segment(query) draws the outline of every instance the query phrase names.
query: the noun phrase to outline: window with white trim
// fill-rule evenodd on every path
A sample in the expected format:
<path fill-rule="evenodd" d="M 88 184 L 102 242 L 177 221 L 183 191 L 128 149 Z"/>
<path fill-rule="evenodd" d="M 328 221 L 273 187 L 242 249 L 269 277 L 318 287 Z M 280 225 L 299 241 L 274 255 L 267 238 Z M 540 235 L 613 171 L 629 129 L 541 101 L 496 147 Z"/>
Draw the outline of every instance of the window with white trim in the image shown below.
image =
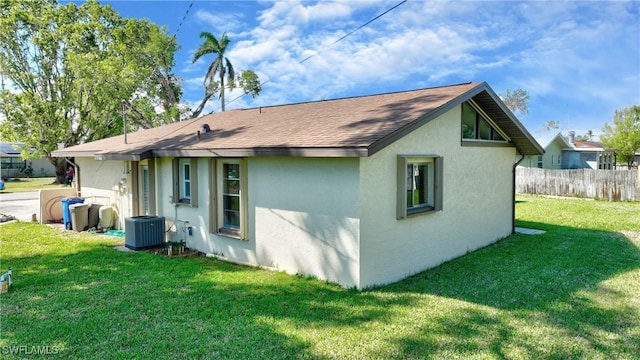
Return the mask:
<path fill-rule="evenodd" d="M 424 213 L 435 211 L 442 210 L 442 180 L 443 158 L 438 156 L 428 155 L 409 156 L 402 155 L 398 156 L 397 183 L 398 187 L 397 194 L 397 218 L 401 219 Z"/>
<path fill-rule="evenodd" d="M 180 205 L 197 206 L 197 158 L 175 158 L 173 161 L 173 203 Z"/>
<path fill-rule="evenodd" d="M 139 172 L 140 180 L 140 209 L 139 213 L 142 215 L 151 215 L 151 209 L 150 186 L 150 180 L 149 167 L 146 163 L 140 166 Z"/>
<path fill-rule="evenodd" d="M 215 180 L 216 194 L 215 205 L 214 226 L 213 228 L 214 232 L 239 238 L 246 239 L 247 223 L 246 219 L 247 199 L 246 197 L 247 191 L 246 161 L 242 159 L 217 159 L 215 162 Z"/>

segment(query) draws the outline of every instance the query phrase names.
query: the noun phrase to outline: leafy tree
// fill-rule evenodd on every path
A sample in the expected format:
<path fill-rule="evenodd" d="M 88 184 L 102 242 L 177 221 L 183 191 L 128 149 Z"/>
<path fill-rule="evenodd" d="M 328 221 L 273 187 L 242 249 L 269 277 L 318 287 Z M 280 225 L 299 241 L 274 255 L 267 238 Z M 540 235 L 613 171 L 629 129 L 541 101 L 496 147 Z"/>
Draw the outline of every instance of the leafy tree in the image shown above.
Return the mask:
<path fill-rule="evenodd" d="M 622 111 L 616 110 L 613 116 L 613 126 L 606 122 L 602 130 L 603 134 L 600 137 L 601 142 L 607 147 L 615 149 L 617 161 L 626 163 L 629 167 L 633 166 L 635 153 L 640 151 L 640 106 L 635 105 L 624 109 Z"/>
<path fill-rule="evenodd" d="M 170 72 L 174 62 L 173 55 L 177 47 L 176 40 L 166 34 L 166 30 L 146 20 L 124 19 L 109 6 L 102 6 L 94 0 L 90 0 L 79 6 L 72 2 L 62 5 L 53 0 L 38 0 L 22 1 L 0 0 L 0 68 L 11 84 L 10 89 L 0 91 L 0 109 L 4 118 L 0 126 L 0 135 L 4 139 L 23 142 L 30 151 L 29 157 L 46 156 L 57 168 L 57 181 L 64 180 L 65 159 L 51 158 L 51 152 L 61 143 L 70 146 L 123 133 L 123 99 L 127 105 L 127 127 L 133 130 L 179 120 L 180 112 L 178 105 L 181 94 L 179 79 Z"/>
<path fill-rule="evenodd" d="M 504 94 L 501 94 L 500 96 L 503 102 L 514 114 L 518 112 L 522 114 L 528 114 L 528 105 L 529 97 L 528 93 L 524 90 L 520 89 L 512 90 L 507 89 Z"/>
<path fill-rule="evenodd" d="M 192 117 L 198 117 L 209 99 L 216 93 L 220 92 L 221 110 L 225 112 L 225 88 L 232 90 L 236 87 L 236 83 L 242 88 L 245 94 L 251 93 L 254 98 L 258 95 L 262 88 L 258 77 L 252 70 L 245 70 L 236 79 L 236 73 L 230 61 L 225 55 L 230 41 L 225 32 L 219 40 L 209 32 L 201 32 L 200 37 L 205 40 L 196 51 L 192 61 L 194 63 L 205 55 L 212 54 L 216 56 L 209 66 L 203 81 L 205 92 L 203 99 L 200 104 L 193 113 Z M 227 83 L 225 86 L 225 75 Z"/>
<path fill-rule="evenodd" d="M 546 132 L 556 131 L 560 129 L 560 123 L 559 121 L 547 120 L 542 126 L 542 130 Z"/>

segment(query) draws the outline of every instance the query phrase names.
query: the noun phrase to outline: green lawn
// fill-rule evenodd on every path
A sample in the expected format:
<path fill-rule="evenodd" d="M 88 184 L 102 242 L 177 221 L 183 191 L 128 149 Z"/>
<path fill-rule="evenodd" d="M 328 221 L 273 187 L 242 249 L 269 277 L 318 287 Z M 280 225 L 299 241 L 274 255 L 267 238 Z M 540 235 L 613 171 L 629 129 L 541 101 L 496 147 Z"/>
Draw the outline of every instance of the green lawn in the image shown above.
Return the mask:
<path fill-rule="evenodd" d="M 149 252 L 124 253 L 112 249 L 123 240 L 61 231 L 37 224 L 17 223 L 0 226 L 1 268 L 13 267 L 15 283 L 9 294 L 0 295 L 1 323 L 0 351 L 6 359 L 23 357 L 29 351 L 50 351 L 60 358 L 143 359 L 288 359 L 297 358 L 340 359 L 405 359 L 409 358 L 466 359 L 637 359 L 640 353 L 640 203 L 617 203 L 519 196 L 517 207 L 518 225 L 547 230 L 543 235 L 512 235 L 496 244 L 394 284 L 359 292 L 308 278 L 229 264 L 205 257 L 169 258 Z"/>
<path fill-rule="evenodd" d="M 12 179 L 5 182 L 5 190 L 1 191 L 3 193 L 28 192 L 31 191 L 36 191 L 42 189 L 60 188 L 65 186 L 59 184 L 53 185 L 55 178 L 29 178 L 27 179 Z"/>

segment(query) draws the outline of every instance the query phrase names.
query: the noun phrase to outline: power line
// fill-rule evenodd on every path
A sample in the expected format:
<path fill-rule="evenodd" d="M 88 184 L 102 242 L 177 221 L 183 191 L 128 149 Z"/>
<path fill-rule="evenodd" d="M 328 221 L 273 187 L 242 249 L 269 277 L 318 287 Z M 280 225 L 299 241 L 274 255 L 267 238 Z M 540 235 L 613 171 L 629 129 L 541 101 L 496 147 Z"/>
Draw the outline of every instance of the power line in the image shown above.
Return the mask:
<path fill-rule="evenodd" d="M 189 13 L 193 6 L 195 0 L 192 0 L 186 10 L 176 29 L 175 33 L 171 36 L 176 42 L 177 44 L 177 36 Z M 160 64 L 155 64 L 153 70 L 145 80 L 143 83 L 147 83 L 159 70 Z M 162 52 L 164 54 L 169 47 L 170 45 L 170 42 L 166 44 L 166 45 Z M 127 106 L 131 108 L 131 104 L 127 104 Z M 124 108 L 123 110 L 123 115 L 124 113 Z M 123 102 L 125 101 L 123 98 Z"/>
<path fill-rule="evenodd" d="M 328 46 L 332 46 L 339 42 L 372 23 L 373 22 L 378 19 L 397 8 L 407 2 L 409 0 L 403 0 L 398 3 L 392 7 L 381 13 L 365 23 L 348 33 L 336 40 Z M 302 64 L 311 58 L 321 53 L 319 51 L 315 53 L 298 62 L 298 64 Z M 248 94 L 243 94 L 226 103 L 228 104 L 232 103 L 237 100 L 243 97 Z M 261 86 L 269 82 L 268 80 L 260 84 Z M 210 115 L 213 111 L 209 113 Z"/>
<path fill-rule="evenodd" d="M 357 31 L 365 27 L 374 21 L 378 19 L 406 2 L 408 0 L 404 0 L 402 1 L 391 8 L 378 15 L 372 19 L 355 29 L 333 42 L 330 46 L 332 46 L 351 35 Z M 318 54 L 319 54 L 319 52 L 309 56 L 303 60 L 298 63 L 303 63 L 314 56 Z"/>

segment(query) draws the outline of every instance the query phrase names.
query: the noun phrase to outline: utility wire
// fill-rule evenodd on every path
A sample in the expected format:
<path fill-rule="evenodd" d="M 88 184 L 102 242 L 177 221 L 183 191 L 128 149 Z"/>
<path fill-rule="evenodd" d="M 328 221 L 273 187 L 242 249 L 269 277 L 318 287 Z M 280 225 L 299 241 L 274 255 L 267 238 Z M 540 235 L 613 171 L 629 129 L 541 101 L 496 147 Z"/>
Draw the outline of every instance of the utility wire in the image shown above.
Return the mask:
<path fill-rule="evenodd" d="M 370 24 L 403 4 L 409 0 L 403 0 L 365 23 L 348 33 L 336 40 L 328 46 L 332 46 L 346 38 Z M 302 64 L 311 58 L 321 53 L 317 52 L 313 54 L 298 62 L 298 64 Z M 243 97 L 248 94 L 242 94 L 237 97 L 226 103 L 226 104 L 230 104 Z M 261 86 L 269 82 L 269 80 L 266 80 L 259 85 Z M 213 111 L 208 114 L 214 113 Z"/>
<path fill-rule="evenodd" d="M 176 29 L 176 30 L 172 37 L 177 43 L 177 36 L 188 15 L 194 4 L 194 0 L 192 0 L 186 10 Z M 143 83 L 148 82 L 159 70 L 160 65 L 156 64 L 153 69 L 153 70 L 145 80 Z M 132 107 L 130 103 L 124 99 L 123 98 L 123 103 L 126 101 L 126 106 L 131 109 Z M 168 43 L 163 50 L 162 53 L 165 53 L 171 43 Z M 124 115 L 124 107 L 123 109 L 123 117 Z"/>
<path fill-rule="evenodd" d="M 372 19 L 355 29 L 333 42 L 330 46 L 332 46 L 361 29 L 365 27 L 374 21 L 378 19 L 393 10 L 406 2 L 408 0 L 404 0 L 402 1 L 391 8 L 378 15 Z M 316 55 L 320 53 L 319 52 L 311 55 L 299 62 L 301 64 Z"/>

